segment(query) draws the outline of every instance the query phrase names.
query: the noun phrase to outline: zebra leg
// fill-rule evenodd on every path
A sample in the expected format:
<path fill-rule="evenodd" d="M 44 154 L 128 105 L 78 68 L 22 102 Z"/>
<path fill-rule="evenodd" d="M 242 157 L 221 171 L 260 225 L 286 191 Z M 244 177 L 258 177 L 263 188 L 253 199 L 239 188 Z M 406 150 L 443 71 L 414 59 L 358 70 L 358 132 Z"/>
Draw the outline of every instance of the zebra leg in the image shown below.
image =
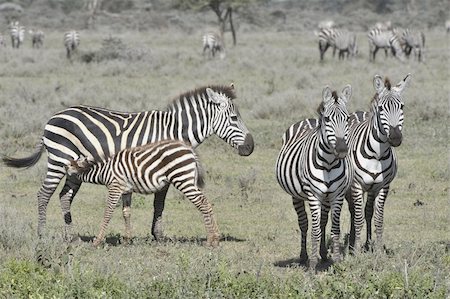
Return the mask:
<path fill-rule="evenodd" d="M 343 202 L 343 198 L 342 197 L 340 198 L 336 198 L 331 204 L 331 209 L 332 225 L 331 229 L 332 249 L 332 258 L 334 262 L 338 262 L 341 261 L 340 244 L 340 216 Z"/>
<path fill-rule="evenodd" d="M 381 248 L 383 244 L 382 237 L 383 232 L 384 212 L 384 206 L 389 190 L 389 186 L 380 190 L 375 200 L 375 212 L 374 219 L 375 231 L 377 239 L 375 245 L 376 250 Z"/>
<path fill-rule="evenodd" d="M 154 237 L 156 241 L 162 241 L 164 238 L 163 228 L 162 221 L 162 213 L 164 209 L 166 195 L 168 191 L 170 185 L 166 185 L 168 186 L 156 193 L 155 192 L 154 205 L 154 213 L 152 225 L 152 234 Z"/>
<path fill-rule="evenodd" d="M 60 197 L 60 203 L 61 209 L 65 224 L 64 233 L 64 239 L 70 242 L 75 241 L 79 238 L 73 234 L 73 229 L 71 213 L 71 206 L 73 199 L 77 193 L 81 185 L 81 181 L 77 179 L 78 178 L 74 177 L 66 177 L 66 181 L 62 190 L 59 195 Z"/>
<path fill-rule="evenodd" d="M 327 260 L 327 256 L 328 252 L 325 240 L 325 236 L 326 226 L 328 222 L 328 215 L 330 208 L 330 206 L 324 205 L 322 205 L 321 214 L 320 224 L 321 232 L 320 251 L 320 255 L 323 260 Z"/>
<path fill-rule="evenodd" d="M 131 238 L 131 225 L 130 221 L 131 213 L 131 199 L 132 193 L 127 193 L 122 195 L 123 208 L 122 212 L 125 224 L 125 230 L 124 243 L 127 244 L 130 242 Z"/>
<path fill-rule="evenodd" d="M 372 61 L 374 62 L 376 57 L 376 53 L 377 53 L 379 49 L 377 46 L 373 51 L 372 57 Z"/>
<path fill-rule="evenodd" d="M 365 250 L 368 251 L 371 249 L 372 237 L 372 224 L 371 226 L 373 214 L 374 202 L 376 196 L 377 195 L 372 192 L 368 192 L 367 199 L 365 207 L 366 233 L 367 235 L 365 246 Z"/>
<path fill-rule="evenodd" d="M 300 264 L 306 265 L 308 260 L 308 256 L 306 247 L 307 243 L 308 220 L 305 208 L 305 200 L 301 198 L 297 198 L 293 197 L 293 205 L 298 217 L 298 222 L 301 233 L 301 241 L 300 260 Z"/>
<path fill-rule="evenodd" d="M 106 231 L 113 212 L 117 204 L 123 193 L 123 188 L 119 183 L 114 183 L 108 186 L 108 196 L 107 203 L 105 208 L 103 221 L 101 225 L 100 230 L 97 236 L 94 240 L 93 245 L 95 247 L 99 246 L 105 238 Z"/>
<path fill-rule="evenodd" d="M 315 270 L 318 263 L 318 247 L 321 237 L 321 224 L 320 226 L 321 218 L 321 211 L 322 207 L 320 201 L 311 195 L 308 199 L 310 205 L 312 230 L 311 231 L 311 248 L 310 269 Z"/>
<path fill-rule="evenodd" d="M 363 204 L 363 191 L 360 185 L 354 183 L 350 189 L 351 194 L 346 195 L 351 198 L 348 202 L 349 202 L 349 208 L 351 216 L 351 224 L 349 248 L 350 252 L 354 253 L 359 252 L 360 248 L 360 236 L 364 220 L 362 208 Z"/>

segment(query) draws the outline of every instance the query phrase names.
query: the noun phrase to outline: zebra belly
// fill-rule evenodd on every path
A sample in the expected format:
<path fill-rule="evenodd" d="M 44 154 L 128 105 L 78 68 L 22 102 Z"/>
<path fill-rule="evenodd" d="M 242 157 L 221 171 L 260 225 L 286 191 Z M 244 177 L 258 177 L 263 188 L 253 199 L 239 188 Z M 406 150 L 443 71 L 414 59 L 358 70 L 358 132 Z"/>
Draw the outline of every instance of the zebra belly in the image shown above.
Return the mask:
<path fill-rule="evenodd" d="M 163 177 L 161 177 L 156 180 L 156 181 L 152 180 L 150 184 L 150 179 L 141 180 L 137 181 L 129 182 L 130 186 L 130 190 L 132 190 L 132 192 L 143 194 L 152 194 L 162 190 L 163 189 L 169 184 L 167 178 Z"/>
<path fill-rule="evenodd" d="M 370 188 L 369 189 L 379 184 L 384 185 L 389 184 L 393 179 L 395 175 L 395 170 L 391 167 L 392 163 L 391 159 L 383 161 L 374 160 L 366 160 L 363 168 L 356 168 L 356 176 L 359 182 L 363 186 L 368 186 L 365 188 L 362 189 Z"/>

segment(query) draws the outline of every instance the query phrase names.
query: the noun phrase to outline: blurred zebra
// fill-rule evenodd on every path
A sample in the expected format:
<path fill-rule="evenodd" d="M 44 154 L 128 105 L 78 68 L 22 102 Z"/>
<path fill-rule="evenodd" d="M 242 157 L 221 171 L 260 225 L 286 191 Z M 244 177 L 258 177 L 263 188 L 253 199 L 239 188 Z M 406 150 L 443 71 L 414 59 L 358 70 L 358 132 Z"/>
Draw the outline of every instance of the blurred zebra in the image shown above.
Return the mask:
<path fill-rule="evenodd" d="M 21 26 L 18 21 L 14 21 L 10 23 L 10 28 L 9 26 L 12 45 L 13 48 L 19 48 L 22 43 L 23 43 L 25 32 L 25 27 Z"/>
<path fill-rule="evenodd" d="M 333 260 L 337 262 L 340 258 L 340 214 L 345 193 L 352 180 L 352 171 L 350 159 L 347 154 L 348 150 L 347 139 L 349 131 L 348 124 L 348 115 L 346 104 L 351 96 L 351 86 L 349 85 L 344 88 L 340 97 L 326 86 L 322 94 L 323 101 L 318 109 L 320 119 L 313 121 L 309 120 L 295 124 L 289 128 L 283 136 L 283 144 L 277 159 L 275 169 L 278 182 L 285 191 L 292 196 L 293 204 L 297 214 L 301 235 L 301 248 L 300 255 L 301 263 L 306 263 L 308 259 L 306 244 L 308 225 L 308 219 L 305 208 L 305 201 L 309 203 L 312 221 L 311 239 L 312 255 L 309 268 L 314 269 L 318 261 L 318 244 L 320 240 L 320 255 L 322 259 L 327 259 L 327 249 L 325 245 L 325 228 L 328 221 L 328 213 L 331 207 L 332 219 L 331 237 L 333 244 Z"/>
<path fill-rule="evenodd" d="M 397 168 L 397 158 L 393 147 L 398 147 L 402 143 L 403 111 L 403 99 L 402 94 L 410 78 L 409 74 L 395 86 L 391 86 L 390 81 L 386 78 L 384 82 L 380 76 L 376 75 L 373 82 L 376 93 L 373 98 L 371 112 L 357 112 L 351 115 L 350 120 L 353 124 L 350 128 L 349 143 L 350 150 L 349 155 L 355 172 L 352 184 L 346 195 L 351 216 L 350 247 L 352 251 L 359 250 L 360 235 L 365 215 L 367 230 L 366 248 L 370 248 L 372 231 L 371 221 L 375 210 L 374 221 L 378 245 L 381 245 L 382 241 L 384 210 L 384 204 L 388 194 L 390 184 L 396 176 Z M 363 203 L 363 195 L 367 191 L 367 198 L 364 213 L 362 209 Z"/>
<path fill-rule="evenodd" d="M 351 55 L 352 57 L 356 56 L 358 50 L 356 40 L 356 35 L 346 30 L 342 30 L 331 28 L 324 28 L 319 33 L 319 44 L 320 58 L 322 62 L 324 54 L 329 47 L 333 47 L 333 58 L 337 49 L 339 52 L 338 56 L 340 60 L 345 58 L 345 53 L 347 53 L 347 58 Z"/>
<path fill-rule="evenodd" d="M 391 31 L 385 31 L 375 28 L 370 30 L 368 34 L 369 46 L 369 61 L 375 61 L 376 54 L 379 49 L 384 49 L 386 57 L 388 56 L 388 50 L 391 50 L 392 54 L 398 59 L 403 62 L 405 60 L 403 50 L 400 43 L 400 38 L 395 34 Z"/>
<path fill-rule="evenodd" d="M 335 48 L 334 41 L 335 29 L 333 28 L 323 28 L 318 32 L 318 37 L 319 41 L 318 41 L 320 56 L 320 60 L 323 61 L 323 58 L 325 53 L 330 46 L 333 47 L 333 57 L 335 56 L 336 46 Z"/>
<path fill-rule="evenodd" d="M 43 32 L 44 31 L 31 29 L 30 31 L 29 29 L 29 34 L 30 34 L 32 42 L 32 48 L 41 48 L 43 45 L 45 35 L 44 34 Z"/>
<path fill-rule="evenodd" d="M 423 52 L 425 45 L 425 37 L 424 33 L 420 31 L 414 30 L 408 28 L 408 29 L 404 30 L 403 34 L 403 38 L 405 42 L 405 46 L 404 51 L 406 56 L 409 57 L 411 51 L 414 51 L 414 56 L 417 57 L 418 61 L 421 62 L 423 58 Z"/>
<path fill-rule="evenodd" d="M 122 150 L 103 161 L 95 162 L 90 162 L 82 156 L 76 161 L 72 161 L 67 170 L 67 175 L 74 175 L 83 182 L 93 183 L 108 186 L 108 198 L 103 220 L 99 233 L 94 241 L 94 246 L 98 246 L 103 240 L 114 209 L 123 195 L 133 192 L 144 194 L 151 194 L 167 188 L 169 184 L 174 186 L 190 200 L 203 215 L 207 233 L 207 245 L 217 247 L 219 243 L 219 233 L 211 205 L 206 198 L 201 189 L 204 185 L 202 168 L 195 152 L 191 147 L 182 142 L 173 140 L 166 140 L 158 142 Z M 125 238 L 129 240 L 131 236 L 130 224 L 126 222 L 126 229 Z"/>
<path fill-rule="evenodd" d="M 445 26 L 446 32 L 448 35 L 450 32 L 450 20 L 448 20 L 445 22 Z"/>
<path fill-rule="evenodd" d="M 80 42 L 80 35 L 78 31 L 72 30 L 73 31 L 69 31 L 64 34 L 64 45 L 66 49 L 66 56 L 69 60 L 71 58 L 72 54 L 76 51 L 79 46 Z"/>
<path fill-rule="evenodd" d="M 225 58 L 225 51 L 224 44 L 223 33 L 221 33 L 209 31 L 203 35 L 203 54 L 204 56 L 206 50 L 208 50 L 211 56 L 214 57 L 216 53 L 216 52 L 220 52 L 220 57 L 221 59 Z"/>
<path fill-rule="evenodd" d="M 45 227 L 47 205 L 52 195 L 66 174 L 65 166 L 82 155 L 96 161 L 101 161 L 123 149 L 142 145 L 166 139 L 182 140 L 195 148 L 212 135 L 216 135 L 235 149 L 240 156 L 248 156 L 253 152 L 254 146 L 253 138 L 240 115 L 234 101 L 236 97 L 233 86 L 211 86 L 199 88 L 182 94 L 170 103 L 165 111 L 145 111 L 134 113 L 126 113 L 82 105 L 68 108 L 52 116 L 45 126 L 42 138 L 35 153 L 26 158 L 14 158 L 3 156 L 3 163 L 10 167 L 21 168 L 30 167 L 37 163 L 45 148 L 48 154 L 47 172 L 37 196 L 38 206 L 38 235 L 42 235 Z M 80 181 L 68 176 L 60 194 L 61 209 L 64 217 L 66 236 L 71 234 L 72 226 L 71 204 L 81 185 Z M 162 217 L 168 187 L 155 193 L 152 233 L 158 241 L 163 238 Z M 125 219 L 130 219 L 131 193 L 123 196 L 123 210 Z"/>

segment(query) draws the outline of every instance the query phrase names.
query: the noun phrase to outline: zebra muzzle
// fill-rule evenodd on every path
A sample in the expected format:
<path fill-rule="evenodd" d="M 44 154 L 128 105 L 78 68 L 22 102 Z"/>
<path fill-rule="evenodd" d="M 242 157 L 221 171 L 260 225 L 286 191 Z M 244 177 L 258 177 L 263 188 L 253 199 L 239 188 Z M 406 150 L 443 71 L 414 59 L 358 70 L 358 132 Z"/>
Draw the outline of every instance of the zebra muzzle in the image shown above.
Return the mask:
<path fill-rule="evenodd" d="M 244 143 L 238 147 L 238 152 L 240 156 L 248 156 L 253 152 L 254 148 L 254 141 L 252 135 L 248 133 L 245 138 Z"/>
<path fill-rule="evenodd" d="M 336 143 L 336 147 L 335 145 L 334 152 L 335 156 L 339 159 L 341 159 L 345 158 L 348 152 L 348 148 L 347 144 L 343 138 L 337 138 Z"/>
<path fill-rule="evenodd" d="M 388 141 L 391 146 L 396 147 L 402 144 L 402 133 L 399 127 L 400 126 L 393 127 L 391 126 L 389 130 L 389 132 Z"/>

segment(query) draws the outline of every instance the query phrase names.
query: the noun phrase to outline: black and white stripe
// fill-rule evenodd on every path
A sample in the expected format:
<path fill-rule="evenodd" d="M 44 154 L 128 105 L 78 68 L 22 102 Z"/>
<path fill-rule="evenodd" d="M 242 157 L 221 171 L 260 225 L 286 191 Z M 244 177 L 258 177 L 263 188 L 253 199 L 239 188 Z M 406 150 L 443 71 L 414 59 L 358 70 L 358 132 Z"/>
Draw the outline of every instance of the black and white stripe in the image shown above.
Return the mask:
<path fill-rule="evenodd" d="M 346 30 L 342 30 L 333 28 L 324 28 L 320 30 L 318 35 L 319 39 L 319 43 L 320 59 L 322 60 L 325 53 L 330 46 L 333 48 L 333 58 L 337 49 L 339 52 L 338 56 L 340 60 L 345 58 L 345 53 L 347 54 L 347 58 L 350 56 L 355 57 L 358 51 L 356 40 L 356 35 Z"/>
<path fill-rule="evenodd" d="M 390 184 L 395 177 L 397 170 L 397 158 L 393 147 L 399 146 L 402 141 L 403 115 L 403 101 L 402 94 L 411 76 L 407 76 L 394 87 L 387 78 L 384 82 L 382 78 L 378 75 L 374 77 L 373 83 L 376 93 L 372 101 L 372 107 L 370 113 L 358 112 L 352 115 L 351 121 L 354 125 L 350 127 L 349 144 L 349 153 L 355 173 L 351 188 L 346 195 L 349 206 L 351 217 L 350 250 L 359 250 L 360 235 L 365 215 L 367 227 L 367 234 L 366 247 L 371 246 L 372 222 L 372 216 L 374 220 L 378 246 L 382 244 L 384 209 L 384 204 L 388 194 Z M 364 193 L 368 193 L 364 213 L 362 209 Z"/>
<path fill-rule="evenodd" d="M 373 28 L 373 29 L 369 31 L 368 35 L 369 45 L 369 61 L 375 61 L 376 54 L 379 49 L 385 49 L 386 58 L 388 55 L 389 49 L 393 55 L 401 61 L 404 61 L 404 54 L 401 45 L 399 36 L 390 30 L 388 31 L 381 30 L 377 28 Z"/>
<path fill-rule="evenodd" d="M 223 35 L 217 32 L 213 32 L 212 31 L 205 33 L 202 38 L 203 44 L 203 56 L 207 50 L 208 52 L 209 50 L 209 55 L 213 57 L 215 57 L 216 52 L 220 52 L 220 58 L 224 59 L 225 55 L 225 51 Z"/>
<path fill-rule="evenodd" d="M 203 215 L 207 233 L 207 245 L 217 247 L 219 242 L 219 233 L 211 205 L 206 198 L 201 189 L 203 185 L 203 173 L 196 154 L 192 148 L 182 142 L 173 140 L 165 140 L 158 142 L 122 150 L 104 161 L 90 163 L 86 158 L 82 157 L 76 161 L 72 161 L 67 171 L 68 175 L 74 175 L 79 181 L 104 185 L 108 187 L 108 198 L 99 234 L 94 242 L 95 246 L 99 245 L 104 239 L 107 227 L 115 207 L 124 194 L 134 192 L 144 194 L 151 194 L 166 188 L 169 184 L 174 186 L 190 200 Z M 130 223 L 126 222 L 126 228 L 125 237 L 127 241 L 131 238 L 131 230 Z"/>
<path fill-rule="evenodd" d="M 44 31 L 31 29 L 29 32 L 29 33 L 31 37 L 32 44 L 32 48 L 36 48 L 37 49 L 42 47 L 44 42 L 44 36 L 45 38 Z"/>
<path fill-rule="evenodd" d="M 69 31 L 64 34 L 64 45 L 66 49 L 66 56 L 69 60 L 71 58 L 73 53 L 76 51 L 79 46 L 80 42 L 80 35 L 78 31 L 72 30 L 73 31 Z"/>
<path fill-rule="evenodd" d="M 23 43 L 25 32 L 25 27 L 21 26 L 18 21 L 15 21 L 10 23 L 10 28 L 9 26 L 12 45 L 13 48 L 19 48 L 22 43 Z"/>
<path fill-rule="evenodd" d="M 414 51 L 414 56 L 417 57 L 417 58 L 420 63 L 423 59 L 423 53 L 425 45 L 425 36 L 423 32 L 417 30 L 413 30 L 408 28 L 403 31 L 402 36 L 403 39 L 405 44 L 404 50 L 406 57 L 407 55 L 408 58 L 411 53 L 411 51 Z"/>
<path fill-rule="evenodd" d="M 301 247 L 300 256 L 301 262 L 305 263 L 308 259 L 306 248 L 306 242 L 308 226 L 308 221 L 305 209 L 305 200 L 309 204 L 312 220 L 312 229 L 311 233 L 312 245 L 312 257 L 310 263 L 311 268 L 314 269 L 318 261 L 318 245 L 320 240 L 320 256 L 325 259 L 327 255 L 327 249 L 325 245 L 325 227 L 328 220 L 328 213 L 331 207 L 332 219 L 331 235 L 333 246 L 333 260 L 340 261 L 340 214 L 345 193 L 352 180 L 351 162 L 347 155 L 348 119 L 346 104 L 351 96 L 351 86 L 349 85 L 344 88 L 340 97 L 336 93 L 331 91 L 328 87 L 323 90 L 323 101 L 318 110 L 319 114 L 319 119 L 315 121 L 311 120 L 295 124 L 288 129 L 283 137 L 283 144 L 276 163 L 276 176 L 280 185 L 293 199 L 293 204 L 298 216 L 298 221 L 301 232 Z"/>
<path fill-rule="evenodd" d="M 208 137 L 214 134 L 232 146 L 242 156 L 247 156 L 251 154 L 254 146 L 253 139 L 241 117 L 233 100 L 235 96 L 233 87 L 211 86 L 197 89 L 183 94 L 170 103 L 166 111 L 147 111 L 135 113 L 125 113 L 87 106 L 77 106 L 66 109 L 54 115 L 47 123 L 44 129 L 44 133 L 36 153 L 26 158 L 18 159 L 4 156 L 3 161 L 6 165 L 19 168 L 32 166 L 38 161 L 44 149 L 48 150 L 48 170 L 44 181 L 38 193 L 38 211 L 39 215 L 38 232 L 41 236 L 46 222 L 46 211 L 49 200 L 60 182 L 66 174 L 65 166 L 82 155 L 96 161 L 101 161 L 123 149 L 143 145 L 165 139 L 182 140 L 190 144 L 195 148 Z M 71 231 L 72 218 L 70 210 L 71 202 L 81 186 L 81 182 L 68 177 L 60 194 L 61 206 L 65 221 L 67 232 Z M 152 232 L 158 240 L 162 236 L 162 228 L 161 224 L 165 198 L 168 188 L 155 193 L 155 204 Z M 131 203 L 131 193 L 123 198 L 125 207 L 129 207 Z"/>

